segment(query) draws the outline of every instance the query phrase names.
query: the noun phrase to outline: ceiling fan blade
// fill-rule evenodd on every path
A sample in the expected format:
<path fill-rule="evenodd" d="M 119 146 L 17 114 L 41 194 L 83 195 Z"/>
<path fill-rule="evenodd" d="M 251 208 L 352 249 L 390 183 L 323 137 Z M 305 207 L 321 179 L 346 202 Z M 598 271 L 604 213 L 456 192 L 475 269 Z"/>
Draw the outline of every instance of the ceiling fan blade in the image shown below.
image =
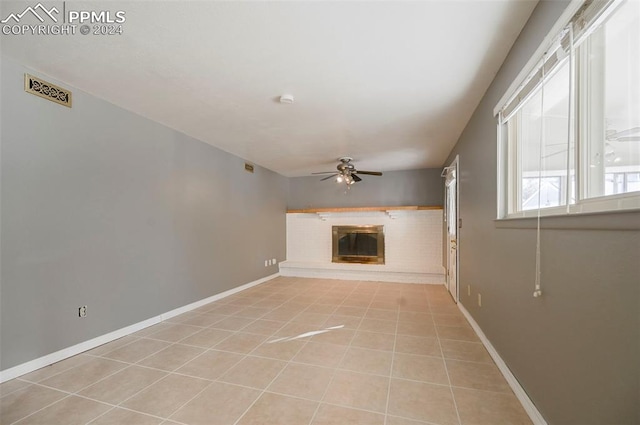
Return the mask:
<path fill-rule="evenodd" d="M 378 176 L 382 176 L 383 174 L 382 172 L 364 171 L 358 170 L 357 173 L 360 174 L 371 175 Z"/>
<path fill-rule="evenodd" d="M 335 171 L 332 171 L 328 172 L 316 172 L 310 173 L 315 175 L 320 174 L 336 174 L 336 172 Z"/>
<path fill-rule="evenodd" d="M 320 181 L 324 181 L 329 179 L 338 175 L 337 173 L 333 173 L 335 174 L 326 177 L 320 180 Z"/>
<path fill-rule="evenodd" d="M 353 177 L 354 182 L 358 182 L 362 180 L 360 177 L 355 174 L 351 174 L 352 179 Z"/>

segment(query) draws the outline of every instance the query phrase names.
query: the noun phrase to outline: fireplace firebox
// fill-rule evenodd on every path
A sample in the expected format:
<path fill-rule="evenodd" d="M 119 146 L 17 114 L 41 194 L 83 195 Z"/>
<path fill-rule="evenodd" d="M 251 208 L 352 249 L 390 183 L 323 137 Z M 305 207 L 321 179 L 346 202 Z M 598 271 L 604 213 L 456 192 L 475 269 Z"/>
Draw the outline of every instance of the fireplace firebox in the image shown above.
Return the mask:
<path fill-rule="evenodd" d="M 332 226 L 332 262 L 337 263 L 353 263 L 376 264 L 385 264 L 384 226 L 380 225 L 363 225 L 361 226 Z"/>

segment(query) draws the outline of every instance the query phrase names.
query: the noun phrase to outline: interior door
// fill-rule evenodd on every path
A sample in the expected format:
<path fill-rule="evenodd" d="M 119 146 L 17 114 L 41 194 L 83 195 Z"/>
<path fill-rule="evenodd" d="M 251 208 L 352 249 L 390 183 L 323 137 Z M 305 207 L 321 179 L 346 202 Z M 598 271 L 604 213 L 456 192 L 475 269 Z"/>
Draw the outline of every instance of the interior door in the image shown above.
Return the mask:
<path fill-rule="evenodd" d="M 446 209 L 445 213 L 446 227 L 447 268 L 446 281 L 447 288 L 456 303 L 458 300 L 458 202 L 458 187 L 457 182 L 458 166 L 458 159 L 457 156 L 453 163 L 445 169 L 445 195 Z"/>

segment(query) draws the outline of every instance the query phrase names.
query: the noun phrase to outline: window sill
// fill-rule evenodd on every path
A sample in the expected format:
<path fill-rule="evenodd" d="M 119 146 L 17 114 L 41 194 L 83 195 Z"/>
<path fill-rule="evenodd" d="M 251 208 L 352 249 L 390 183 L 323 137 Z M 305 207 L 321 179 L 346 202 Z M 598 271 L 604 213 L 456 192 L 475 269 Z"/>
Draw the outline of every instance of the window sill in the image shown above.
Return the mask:
<path fill-rule="evenodd" d="M 640 209 L 629 209 L 627 210 L 565 213 L 567 212 L 555 214 L 542 214 L 540 218 L 541 222 L 541 228 L 548 229 L 589 230 L 623 230 L 640 231 Z M 515 217 L 503 218 L 494 220 L 495 227 L 499 229 L 535 229 L 537 226 L 537 216 L 529 216 L 527 217 Z"/>

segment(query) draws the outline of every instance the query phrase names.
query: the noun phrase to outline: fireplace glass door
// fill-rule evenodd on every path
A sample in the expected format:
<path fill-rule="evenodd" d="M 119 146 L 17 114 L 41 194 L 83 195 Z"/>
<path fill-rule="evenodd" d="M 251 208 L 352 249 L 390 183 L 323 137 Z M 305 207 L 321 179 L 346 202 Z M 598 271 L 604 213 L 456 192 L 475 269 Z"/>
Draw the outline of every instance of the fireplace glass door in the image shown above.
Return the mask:
<path fill-rule="evenodd" d="M 375 225 L 367 225 L 363 226 L 333 226 L 332 231 L 332 240 L 333 244 L 332 255 L 332 261 L 338 263 L 355 263 L 378 264 L 384 264 L 384 233 L 383 226 Z"/>

